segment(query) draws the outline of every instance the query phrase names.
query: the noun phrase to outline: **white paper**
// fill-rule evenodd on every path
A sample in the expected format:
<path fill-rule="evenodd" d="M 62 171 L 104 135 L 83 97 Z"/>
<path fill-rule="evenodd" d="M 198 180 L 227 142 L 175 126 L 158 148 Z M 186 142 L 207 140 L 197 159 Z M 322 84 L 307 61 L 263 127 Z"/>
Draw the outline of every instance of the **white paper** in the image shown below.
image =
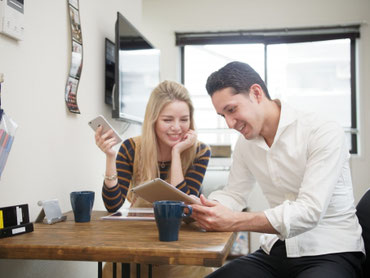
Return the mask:
<path fill-rule="evenodd" d="M 102 217 L 102 219 L 109 220 L 155 220 L 154 216 L 154 212 L 153 208 L 120 208 L 122 209 L 110 215 Z"/>

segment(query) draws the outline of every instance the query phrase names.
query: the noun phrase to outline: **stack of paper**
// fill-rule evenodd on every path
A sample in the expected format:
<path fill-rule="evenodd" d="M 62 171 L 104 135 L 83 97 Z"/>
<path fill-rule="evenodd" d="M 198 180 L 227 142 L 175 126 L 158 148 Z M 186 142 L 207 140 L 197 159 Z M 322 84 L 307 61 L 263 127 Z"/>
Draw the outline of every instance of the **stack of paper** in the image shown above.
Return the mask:
<path fill-rule="evenodd" d="M 102 219 L 109 220 L 155 220 L 154 216 L 154 212 L 153 208 L 120 208 L 122 209 L 110 215 L 102 217 Z"/>

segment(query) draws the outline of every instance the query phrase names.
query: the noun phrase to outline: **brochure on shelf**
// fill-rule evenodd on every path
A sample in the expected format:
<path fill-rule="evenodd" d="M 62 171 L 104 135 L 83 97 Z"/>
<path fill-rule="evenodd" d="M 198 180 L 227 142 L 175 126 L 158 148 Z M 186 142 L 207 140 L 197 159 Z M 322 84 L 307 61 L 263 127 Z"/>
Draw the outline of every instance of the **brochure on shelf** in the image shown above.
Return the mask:
<path fill-rule="evenodd" d="M 0 179 L 7 161 L 7 159 L 13 143 L 15 135 L 15 132 L 17 128 L 17 124 L 8 116 L 2 108 L 1 103 L 1 84 L 3 81 L 3 75 L 4 74 L 0 73 Z"/>

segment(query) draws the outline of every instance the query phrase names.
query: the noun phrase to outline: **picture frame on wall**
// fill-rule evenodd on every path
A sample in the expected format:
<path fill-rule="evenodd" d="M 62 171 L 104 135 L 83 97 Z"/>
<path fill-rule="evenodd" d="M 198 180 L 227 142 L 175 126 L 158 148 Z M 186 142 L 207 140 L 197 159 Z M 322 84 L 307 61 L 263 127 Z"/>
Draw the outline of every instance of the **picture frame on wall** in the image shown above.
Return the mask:
<path fill-rule="evenodd" d="M 70 96 L 76 95 L 77 90 L 78 80 L 74 78 L 70 77 L 69 77 L 67 81 L 66 92 L 66 100 L 67 102 L 69 98 L 70 100 Z"/>
<path fill-rule="evenodd" d="M 71 59 L 70 76 L 76 78 L 76 79 L 80 79 L 82 67 L 82 45 L 74 41 L 72 41 L 72 52 Z"/>
<path fill-rule="evenodd" d="M 74 7 L 74 8 L 78 10 L 79 9 L 78 0 L 69 0 L 69 4 Z"/>
<path fill-rule="evenodd" d="M 82 37 L 81 24 L 79 10 L 79 0 L 67 0 L 69 12 L 70 25 L 71 29 L 71 60 L 70 67 L 65 89 L 65 101 L 69 112 L 77 114 L 81 113 L 78 107 L 77 102 L 77 92 L 82 69 L 83 61 L 83 50 Z"/>
<path fill-rule="evenodd" d="M 69 9 L 71 22 L 71 26 L 72 38 L 74 40 L 81 44 L 82 44 L 82 36 L 80 20 L 79 11 L 71 5 L 69 5 Z"/>
<path fill-rule="evenodd" d="M 77 97 L 78 79 L 72 77 L 68 77 L 67 84 L 66 83 L 65 99 L 67 106 L 70 112 L 75 113 L 80 113 L 77 103 Z"/>

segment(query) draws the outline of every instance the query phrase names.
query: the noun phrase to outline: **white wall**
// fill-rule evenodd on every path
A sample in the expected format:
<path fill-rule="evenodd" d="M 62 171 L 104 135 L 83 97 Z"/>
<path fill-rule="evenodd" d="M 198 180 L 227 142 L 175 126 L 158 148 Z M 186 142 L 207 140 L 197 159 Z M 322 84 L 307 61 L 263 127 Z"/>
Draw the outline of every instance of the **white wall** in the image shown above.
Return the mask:
<path fill-rule="evenodd" d="M 179 80 L 180 68 L 179 51 L 175 44 L 175 32 L 222 31 L 265 29 L 272 29 L 290 27 L 299 27 L 320 26 L 362 23 L 361 30 L 361 36 L 358 46 L 358 102 L 359 144 L 360 154 L 352 157 L 351 164 L 355 197 L 357 201 L 370 186 L 370 119 L 369 114 L 365 115 L 365 111 L 370 108 L 370 56 L 369 52 L 370 46 L 370 1 L 366 0 L 330 0 L 322 1 L 318 0 L 306 1 L 284 0 L 263 0 L 259 1 L 231 0 L 227 1 L 217 0 L 204 0 L 200 1 L 194 0 L 181 1 L 177 0 L 143 0 L 143 30 L 153 35 L 153 43 L 160 48 L 165 55 L 162 59 L 161 73 L 164 78 Z M 251 196 L 250 209 L 255 210 L 260 210 L 266 207 L 267 203 L 258 188 Z M 219 174 L 213 175 L 207 172 L 205 186 L 211 183 L 218 185 L 222 179 Z M 258 235 L 252 234 L 252 251 L 259 246 Z"/>
<path fill-rule="evenodd" d="M 2 105 L 6 112 L 19 126 L 9 158 L 0 182 L 0 207 L 25 203 L 29 204 L 32 222 L 41 209 L 37 205 L 38 200 L 57 198 L 63 211 L 71 211 L 69 192 L 76 190 L 95 190 L 95 202 L 94 209 L 104 209 L 101 195 L 102 177 L 105 167 L 104 155 L 95 145 L 93 132 L 87 124 L 95 115 L 102 114 L 111 119 L 109 107 L 104 104 L 104 50 L 105 36 L 114 41 L 114 29 L 117 10 L 135 24 L 140 25 L 142 13 L 142 1 L 118 0 L 101 1 L 97 0 L 79 0 L 83 41 L 83 68 L 77 98 L 81 114 L 77 115 L 68 112 L 64 99 L 64 93 L 71 56 L 71 45 L 69 17 L 66 0 L 51 1 L 45 0 L 25 1 L 25 36 L 23 41 L 18 42 L 0 34 L 0 72 L 5 74 L 5 81 L 2 88 Z M 0 261 L 0 277 L 97 277 L 97 263 L 26 261 Z M 131 126 L 123 136 L 124 138 L 141 132 L 139 126 Z M 125 124 L 111 120 L 118 130 L 123 130 Z"/>

